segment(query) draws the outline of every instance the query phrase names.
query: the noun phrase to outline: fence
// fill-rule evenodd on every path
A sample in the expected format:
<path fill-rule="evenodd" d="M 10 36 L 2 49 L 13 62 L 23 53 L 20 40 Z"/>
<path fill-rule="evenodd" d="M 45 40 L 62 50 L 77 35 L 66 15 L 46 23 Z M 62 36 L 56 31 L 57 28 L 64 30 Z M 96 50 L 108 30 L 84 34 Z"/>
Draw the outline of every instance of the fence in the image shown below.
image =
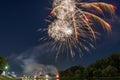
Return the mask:
<path fill-rule="evenodd" d="M 21 80 L 59 80 L 59 79 L 55 77 L 45 76 L 25 76 L 21 78 L 23 79 Z"/>

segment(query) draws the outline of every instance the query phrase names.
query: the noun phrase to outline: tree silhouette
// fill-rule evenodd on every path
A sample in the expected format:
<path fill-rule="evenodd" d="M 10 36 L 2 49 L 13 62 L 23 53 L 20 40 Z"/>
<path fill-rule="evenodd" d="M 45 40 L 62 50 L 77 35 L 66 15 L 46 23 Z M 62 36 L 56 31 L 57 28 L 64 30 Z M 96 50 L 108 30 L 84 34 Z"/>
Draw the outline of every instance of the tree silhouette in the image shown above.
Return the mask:
<path fill-rule="evenodd" d="M 3 71 L 7 71 L 8 69 L 8 63 L 6 59 L 0 56 L 0 75 L 1 75 Z"/>
<path fill-rule="evenodd" d="M 79 66 L 75 66 L 68 69 L 64 71 L 60 72 L 60 77 L 64 77 L 69 76 L 79 79 L 80 78 L 87 78 L 102 77 L 116 77 L 120 76 L 120 52 L 116 53 L 114 53 L 109 56 L 106 58 L 99 60 L 92 64 L 86 67 Z"/>

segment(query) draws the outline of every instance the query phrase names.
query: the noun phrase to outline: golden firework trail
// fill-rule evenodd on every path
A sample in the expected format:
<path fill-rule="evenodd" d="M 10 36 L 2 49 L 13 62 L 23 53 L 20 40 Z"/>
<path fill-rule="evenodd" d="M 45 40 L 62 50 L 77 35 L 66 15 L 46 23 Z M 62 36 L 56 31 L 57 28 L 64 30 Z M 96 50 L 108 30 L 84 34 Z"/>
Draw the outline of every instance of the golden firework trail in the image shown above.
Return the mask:
<path fill-rule="evenodd" d="M 90 2 L 90 3 L 78 1 L 76 0 L 55 0 L 53 1 L 52 10 L 50 14 L 50 17 L 54 19 L 53 21 L 50 21 L 50 25 L 49 25 L 47 30 L 48 32 L 49 38 L 53 40 L 53 49 L 57 51 L 56 59 L 58 57 L 59 53 L 61 53 L 65 51 L 68 53 L 70 53 L 72 57 L 74 57 L 76 52 L 80 53 L 80 57 L 82 52 L 82 51 L 87 50 L 85 51 L 89 51 L 89 47 L 94 47 L 93 44 L 96 39 L 96 32 L 93 26 L 96 26 L 93 24 L 98 23 L 100 23 L 102 27 L 108 31 L 108 32 L 111 31 L 111 27 L 108 22 L 107 22 L 98 16 L 102 14 L 104 17 L 104 13 L 107 12 L 109 12 L 111 16 L 113 16 L 115 11 L 115 7 L 113 5 L 101 2 Z M 41 39 L 45 39 L 47 38 L 43 38 Z"/>

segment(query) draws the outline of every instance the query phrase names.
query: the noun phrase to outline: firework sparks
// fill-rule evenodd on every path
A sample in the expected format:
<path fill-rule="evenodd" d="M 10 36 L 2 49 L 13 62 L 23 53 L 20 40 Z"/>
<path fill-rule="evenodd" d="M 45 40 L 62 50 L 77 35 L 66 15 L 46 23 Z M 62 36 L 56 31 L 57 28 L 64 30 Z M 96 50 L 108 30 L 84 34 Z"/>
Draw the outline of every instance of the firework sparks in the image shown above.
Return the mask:
<path fill-rule="evenodd" d="M 57 46 L 57 52 L 58 52 L 56 56 L 57 58 L 59 53 L 65 50 L 66 51 L 71 54 L 72 58 L 73 57 L 75 56 L 75 52 L 76 48 L 81 54 L 83 49 L 84 50 L 89 51 L 89 47 L 94 47 L 93 44 L 96 39 L 96 32 L 94 28 L 93 27 L 95 22 L 96 22 L 100 23 L 102 27 L 108 31 L 111 31 L 111 26 L 104 20 L 95 14 L 102 14 L 104 17 L 104 11 L 107 11 L 111 14 L 109 15 L 114 15 L 114 6 L 113 6 L 110 4 L 99 2 L 93 2 L 89 3 L 83 2 L 78 2 L 75 0 L 54 0 L 53 3 L 52 10 L 50 14 L 51 14 L 51 17 L 54 17 L 54 21 L 51 21 L 50 25 L 48 27 L 48 32 L 49 38 L 53 40 L 54 41 L 53 44 L 54 45 L 53 48 L 56 48 Z"/>

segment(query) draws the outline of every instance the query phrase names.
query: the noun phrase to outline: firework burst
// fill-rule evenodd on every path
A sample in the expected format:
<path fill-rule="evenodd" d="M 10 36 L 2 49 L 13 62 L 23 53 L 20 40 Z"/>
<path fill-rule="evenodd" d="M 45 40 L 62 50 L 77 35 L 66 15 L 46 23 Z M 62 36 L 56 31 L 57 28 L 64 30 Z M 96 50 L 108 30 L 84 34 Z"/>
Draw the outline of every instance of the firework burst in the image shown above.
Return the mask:
<path fill-rule="evenodd" d="M 50 24 L 47 29 L 49 38 L 53 40 L 53 49 L 57 51 L 57 53 L 56 57 L 58 57 L 59 53 L 61 53 L 65 51 L 68 53 L 70 53 L 73 58 L 75 56 L 75 52 L 79 52 L 81 57 L 82 54 L 81 54 L 83 50 L 89 51 L 89 48 L 92 47 L 92 48 L 94 47 L 93 44 L 96 39 L 96 32 L 93 26 L 95 26 L 94 24 L 97 22 L 101 24 L 101 26 L 109 32 L 110 30 L 111 32 L 111 26 L 104 20 L 98 16 L 98 15 L 102 14 L 104 17 L 104 11 L 109 12 L 111 16 L 114 15 L 114 7 L 113 5 L 101 2 L 92 2 L 90 3 L 73 0 L 54 0 L 53 3 L 52 10 L 50 14 L 50 17 L 53 18 L 53 21 L 50 21 Z M 45 39 L 47 38 L 43 38 L 41 39 Z"/>

